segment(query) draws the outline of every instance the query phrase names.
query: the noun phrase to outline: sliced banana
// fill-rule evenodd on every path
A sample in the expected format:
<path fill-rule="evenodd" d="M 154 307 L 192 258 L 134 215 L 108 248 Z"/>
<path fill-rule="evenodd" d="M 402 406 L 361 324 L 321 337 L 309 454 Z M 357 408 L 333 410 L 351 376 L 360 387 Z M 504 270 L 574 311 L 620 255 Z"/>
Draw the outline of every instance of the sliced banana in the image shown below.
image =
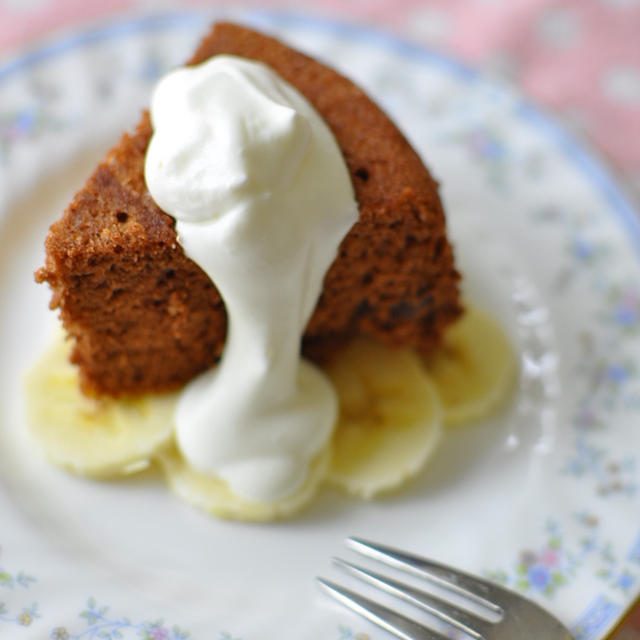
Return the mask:
<path fill-rule="evenodd" d="M 134 399 L 89 398 L 80 391 L 77 370 L 69 361 L 70 345 L 60 332 L 59 338 L 26 375 L 27 415 L 31 434 L 51 462 L 76 474 L 97 477 L 117 476 L 133 473 L 148 466 L 151 455 L 172 439 L 172 420 L 177 393 L 138 397 Z"/>
<path fill-rule="evenodd" d="M 517 373 L 516 358 L 507 337 L 493 319 L 484 312 L 472 308 L 446 333 L 442 349 L 425 363 L 412 350 L 394 350 L 361 338 L 350 343 L 325 369 L 337 391 L 340 409 L 339 420 L 330 445 L 313 461 L 306 483 L 294 495 L 271 503 L 248 502 L 232 493 L 224 481 L 196 472 L 182 459 L 173 442 L 173 414 L 179 393 L 124 399 L 86 397 L 79 389 L 77 369 L 69 362 L 70 344 L 61 336 L 26 376 L 27 407 L 31 433 L 52 462 L 77 474 L 98 477 L 126 475 L 147 467 L 153 457 L 161 464 L 171 489 L 184 500 L 219 517 L 251 521 L 264 521 L 291 516 L 311 500 L 319 485 L 325 480 L 356 496 L 367 498 L 398 487 L 422 469 L 441 438 L 442 424 L 454 424 L 484 417 L 506 399 Z"/>
<path fill-rule="evenodd" d="M 443 406 L 445 424 L 452 425 L 479 419 L 487 416 L 504 402 L 513 386 L 517 371 L 515 354 L 505 333 L 492 317 L 481 310 L 471 307 L 456 323 L 447 330 L 442 347 L 426 362 L 427 370 L 436 387 Z"/>
<path fill-rule="evenodd" d="M 318 487 L 326 474 L 331 453 L 328 447 L 321 451 L 311 464 L 306 482 L 300 489 L 290 496 L 269 503 L 251 502 L 233 493 L 222 479 L 200 473 L 189 466 L 182 457 L 174 445 L 159 453 L 157 457 L 172 491 L 183 500 L 220 518 L 248 521 L 267 521 L 289 517 L 311 501 Z"/>
<path fill-rule="evenodd" d="M 397 487 L 419 471 L 433 452 L 441 436 L 441 407 L 434 387 L 419 358 L 409 350 L 391 350 L 379 344 L 363 339 L 357 339 L 347 346 L 326 369 L 338 393 L 340 410 L 339 420 L 332 441 L 333 454 L 326 480 L 354 495 L 369 498 Z"/>

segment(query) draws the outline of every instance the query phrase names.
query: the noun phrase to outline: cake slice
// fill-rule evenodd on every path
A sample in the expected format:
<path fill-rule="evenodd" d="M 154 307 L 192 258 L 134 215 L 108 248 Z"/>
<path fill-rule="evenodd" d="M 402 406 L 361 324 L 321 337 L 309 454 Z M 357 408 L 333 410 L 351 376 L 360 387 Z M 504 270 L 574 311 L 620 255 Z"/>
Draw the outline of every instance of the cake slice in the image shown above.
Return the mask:
<path fill-rule="evenodd" d="M 71 360 L 79 366 L 81 385 L 84 391 L 116 396 L 170 390 L 180 386 L 216 362 L 223 350 L 226 328 L 226 310 L 214 283 L 185 255 L 177 240 L 173 219 L 161 211 L 150 196 L 144 181 L 144 156 L 152 131 L 148 113 L 144 113 L 134 133 L 125 133 L 73 199 L 59 221 L 53 223 L 46 241 L 46 265 L 35 274 L 39 282 L 47 281 L 53 290 L 51 308 L 58 308 L 66 331 L 75 340 Z M 328 357 L 347 340 L 359 334 L 391 346 L 409 346 L 426 356 L 439 345 L 444 329 L 461 314 L 456 271 L 437 186 L 417 154 L 389 118 L 353 83 L 329 68 L 274 39 L 233 23 L 218 23 L 203 41 L 188 64 L 196 64 L 220 53 L 233 54 L 266 63 L 307 98 L 331 128 L 348 166 L 359 206 L 359 220 L 343 240 L 338 255 L 326 275 L 321 296 L 308 325 L 302 345 L 304 354 L 317 362 Z"/>

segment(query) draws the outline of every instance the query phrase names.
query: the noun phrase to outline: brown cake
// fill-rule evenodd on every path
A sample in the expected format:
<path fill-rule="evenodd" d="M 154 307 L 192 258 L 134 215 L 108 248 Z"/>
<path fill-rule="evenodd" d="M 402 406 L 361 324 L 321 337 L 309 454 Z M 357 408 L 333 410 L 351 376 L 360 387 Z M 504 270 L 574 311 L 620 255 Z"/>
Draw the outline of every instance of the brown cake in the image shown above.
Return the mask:
<path fill-rule="evenodd" d="M 35 274 L 38 282 L 47 281 L 53 289 L 51 308 L 58 308 L 66 331 L 75 339 L 72 360 L 79 365 L 83 390 L 114 395 L 167 390 L 180 386 L 215 362 L 225 344 L 226 310 L 215 286 L 200 268 L 184 254 L 176 238 L 173 220 L 156 206 L 145 185 L 143 169 L 146 148 L 152 131 L 147 112 L 132 134 L 126 132 L 74 198 L 59 221 L 53 224 L 46 240 L 46 265 Z M 203 41 L 189 64 L 195 64 L 222 52 L 265 62 L 309 99 L 332 130 L 348 165 L 359 205 L 359 220 L 340 244 L 339 254 L 325 277 L 323 292 L 304 335 L 303 352 L 316 361 L 328 357 L 342 342 L 359 333 L 392 346 L 409 345 L 427 356 L 439 343 L 445 327 L 461 314 L 453 254 L 446 236 L 444 216 L 436 184 L 413 149 L 386 115 L 354 84 L 331 69 L 269 37 L 232 23 L 219 23 Z"/>

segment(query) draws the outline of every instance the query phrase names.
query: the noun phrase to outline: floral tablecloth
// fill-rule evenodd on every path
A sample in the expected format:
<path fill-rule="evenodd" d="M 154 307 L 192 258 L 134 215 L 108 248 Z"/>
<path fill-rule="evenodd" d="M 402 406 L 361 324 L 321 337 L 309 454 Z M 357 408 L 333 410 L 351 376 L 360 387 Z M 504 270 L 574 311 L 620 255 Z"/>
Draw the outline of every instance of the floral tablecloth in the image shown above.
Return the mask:
<path fill-rule="evenodd" d="M 635 201 L 640 203 L 640 0 L 392 0 L 309 0 L 304 5 L 304 12 L 383 30 L 465 61 L 506 82 L 520 87 L 606 161 Z M 81 0 L 0 0 L 0 59 L 44 40 L 51 40 L 86 25 L 133 14 L 175 8 L 176 3 L 145 0 L 103 0 L 96 2 Z M 615 640 L 640 640 L 640 603 L 614 636 Z M 290 0 L 265 0 L 247 4 L 300 12 L 303 6 Z M 192 0 L 179 6 L 206 4 Z"/>

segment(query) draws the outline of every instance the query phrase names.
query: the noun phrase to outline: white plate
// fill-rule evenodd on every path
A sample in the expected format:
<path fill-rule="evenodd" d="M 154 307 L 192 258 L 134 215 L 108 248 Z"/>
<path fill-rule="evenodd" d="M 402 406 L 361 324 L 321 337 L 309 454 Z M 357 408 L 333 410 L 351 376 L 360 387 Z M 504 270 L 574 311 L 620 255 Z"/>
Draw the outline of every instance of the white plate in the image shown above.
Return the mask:
<path fill-rule="evenodd" d="M 238 16 L 333 64 L 362 85 L 389 111 L 439 177 L 467 295 L 496 314 L 512 337 L 522 360 L 519 387 L 512 405 L 493 420 L 449 432 L 433 464 L 399 495 L 367 504 L 325 489 L 311 508 L 293 521 L 266 525 L 231 523 L 210 518 L 173 498 L 153 471 L 122 482 L 98 483 L 66 475 L 31 452 L 24 432 L 21 372 L 46 344 L 54 317 L 46 310 L 50 292 L 33 282 L 32 271 L 42 263 L 45 230 L 120 130 L 135 123 L 157 74 L 185 59 L 214 14 L 181 13 L 136 19 L 74 36 L 0 66 L 0 343 L 2 386 L 0 400 L 0 636 L 19 638 L 210 638 L 225 639 L 382 638 L 385 634 L 327 601 L 313 585 L 317 573 L 350 583 L 329 564 L 347 534 L 355 534 L 410 548 L 502 581 L 536 599 L 570 625 L 578 638 L 602 638 L 640 592 L 640 435 L 640 231 L 633 211 L 593 158 L 517 94 L 485 80 L 456 63 L 376 33 L 291 15 L 252 13 Z"/>

